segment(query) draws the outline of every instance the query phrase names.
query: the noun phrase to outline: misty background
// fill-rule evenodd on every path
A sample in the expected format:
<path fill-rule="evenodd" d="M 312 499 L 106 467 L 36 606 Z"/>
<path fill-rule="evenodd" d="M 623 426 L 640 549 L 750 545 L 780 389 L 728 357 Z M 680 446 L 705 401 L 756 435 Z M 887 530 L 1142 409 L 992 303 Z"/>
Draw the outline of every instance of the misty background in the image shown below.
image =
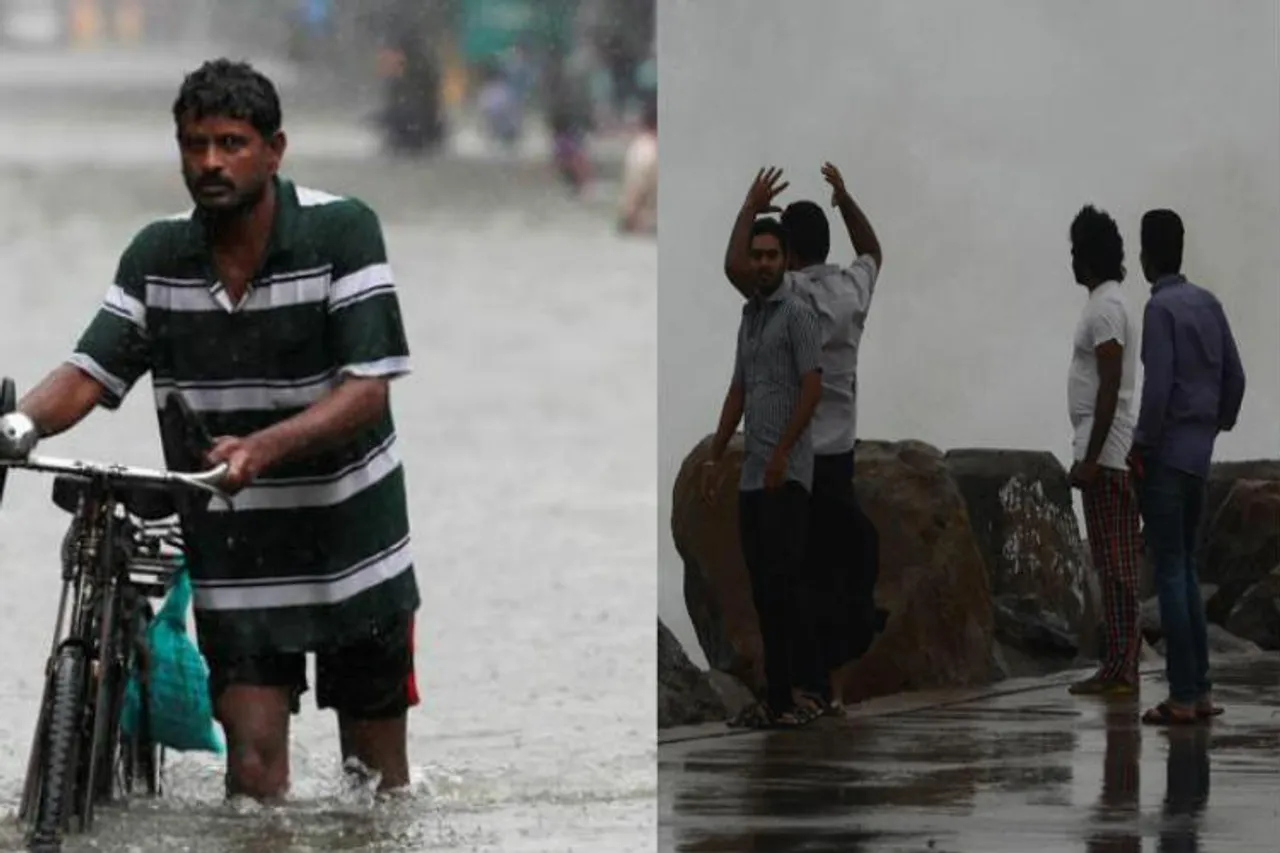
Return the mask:
<path fill-rule="evenodd" d="M 720 272 L 730 227 L 757 168 L 778 165 L 792 184 L 778 202 L 811 198 L 826 206 L 832 229 L 832 262 L 849 263 L 852 249 L 818 168 L 825 159 L 835 162 L 878 233 L 886 257 L 860 350 L 858 421 L 860 439 L 920 439 L 944 449 L 964 446 L 1048 449 L 1068 464 L 1071 437 L 1064 398 L 1072 335 L 1086 296 L 1071 274 L 1067 227 L 1080 207 L 1091 202 L 1115 216 L 1126 244 L 1126 298 L 1139 321 L 1148 289 L 1138 262 L 1140 216 L 1151 207 L 1171 207 L 1180 213 L 1187 229 L 1184 272 L 1221 297 L 1239 343 L 1249 382 L 1239 425 L 1217 442 L 1216 459 L 1280 458 L 1280 287 L 1280 79 L 1276 3 L 1263 0 L 1234 3 L 1228 17 L 1216 5 L 1183 0 L 1059 3 L 1025 0 L 971 0 L 962 4 L 814 0 L 785 4 L 744 4 L 659 0 L 664 161 L 659 268 L 659 614 L 697 662 L 706 665 L 683 604 L 681 565 L 670 535 L 671 490 L 682 459 L 703 436 L 713 432 L 728 381 L 741 302 Z"/>

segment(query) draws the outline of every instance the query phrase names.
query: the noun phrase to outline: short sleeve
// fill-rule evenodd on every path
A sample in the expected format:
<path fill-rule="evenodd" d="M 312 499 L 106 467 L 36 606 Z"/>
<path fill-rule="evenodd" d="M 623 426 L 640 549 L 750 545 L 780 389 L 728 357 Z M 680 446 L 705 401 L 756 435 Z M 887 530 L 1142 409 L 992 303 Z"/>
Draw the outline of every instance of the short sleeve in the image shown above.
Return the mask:
<path fill-rule="evenodd" d="M 1127 346 L 1127 318 L 1123 304 L 1112 300 L 1100 301 L 1097 310 L 1091 312 L 1086 328 L 1090 347 L 1094 349 L 1106 342 L 1115 340 L 1122 347 Z"/>
<path fill-rule="evenodd" d="M 803 302 L 798 299 L 792 299 L 789 304 L 787 317 L 788 321 L 788 336 L 797 370 L 802 375 L 820 369 L 820 362 L 822 335 L 818 318 L 815 312 Z"/>
<path fill-rule="evenodd" d="M 842 269 L 841 274 L 852 286 L 855 305 L 854 313 L 865 315 L 869 310 L 878 279 L 878 266 L 874 257 L 870 255 L 865 254 L 860 256 L 850 265 Z"/>
<path fill-rule="evenodd" d="M 333 231 L 328 235 L 334 264 L 327 302 L 329 341 L 331 357 L 340 373 L 351 376 L 395 378 L 410 371 L 408 346 L 393 275 L 387 257 L 380 223 L 375 213 L 363 203 L 348 199 L 338 203 L 343 209 L 334 214 Z"/>
<path fill-rule="evenodd" d="M 95 379 L 103 388 L 99 404 L 108 409 L 117 409 L 133 386 L 150 368 L 150 348 L 147 334 L 145 260 L 141 233 L 123 253 L 119 261 L 113 283 L 109 286 L 96 314 L 80 337 L 68 362 Z"/>

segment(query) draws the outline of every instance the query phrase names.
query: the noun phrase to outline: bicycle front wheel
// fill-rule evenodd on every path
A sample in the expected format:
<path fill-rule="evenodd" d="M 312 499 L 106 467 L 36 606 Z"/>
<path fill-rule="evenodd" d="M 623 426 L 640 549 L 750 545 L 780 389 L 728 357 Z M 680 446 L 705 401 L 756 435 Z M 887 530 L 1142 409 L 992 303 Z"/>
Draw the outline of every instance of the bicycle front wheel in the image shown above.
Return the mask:
<path fill-rule="evenodd" d="M 38 799 L 29 846 L 32 851 L 56 851 L 60 849 L 63 835 L 76 800 L 78 773 L 78 757 L 82 740 L 85 710 L 84 699 L 86 685 L 84 649 L 77 645 L 66 645 L 58 651 L 54 667 L 48 717 L 40 759 Z"/>

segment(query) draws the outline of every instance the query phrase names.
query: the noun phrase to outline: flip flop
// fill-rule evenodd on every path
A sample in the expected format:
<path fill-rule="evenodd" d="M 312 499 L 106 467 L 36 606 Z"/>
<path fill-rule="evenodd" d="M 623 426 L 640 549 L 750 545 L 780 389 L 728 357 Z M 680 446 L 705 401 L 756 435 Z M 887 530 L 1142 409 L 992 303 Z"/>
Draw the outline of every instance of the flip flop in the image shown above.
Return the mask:
<path fill-rule="evenodd" d="M 796 703 L 789 710 L 775 717 L 775 725 L 779 728 L 799 728 L 807 725 L 823 715 L 823 709 L 819 706 L 806 703 Z"/>
<path fill-rule="evenodd" d="M 1225 710 L 1223 707 L 1214 705 L 1206 706 L 1197 705 L 1196 710 L 1197 717 L 1204 719 L 1208 719 L 1222 715 Z"/>
<path fill-rule="evenodd" d="M 757 702 L 744 708 L 727 721 L 727 725 L 732 728 L 768 729 L 776 725 L 777 719 L 765 703 Z"/>
<path fill-rule="evenodd" d="M 1141 716 L 1141 721 L 1144 725 L 1161 726 L 1196 725 L 1203 719 L 1197 712 L 1188 717 L 1174 715 L 1168 702 L 1162 702 L 1147 711 Z"/>

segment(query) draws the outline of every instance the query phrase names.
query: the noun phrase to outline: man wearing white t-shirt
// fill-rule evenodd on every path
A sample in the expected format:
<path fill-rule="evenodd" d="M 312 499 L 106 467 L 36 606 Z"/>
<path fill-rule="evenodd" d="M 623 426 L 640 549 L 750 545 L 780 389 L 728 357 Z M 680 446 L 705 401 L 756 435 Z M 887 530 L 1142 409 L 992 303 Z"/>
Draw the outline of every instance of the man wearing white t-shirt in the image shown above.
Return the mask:
<path fill-rule="evenodd" d="M 1123 244 L 1116 222 L 1106 213 L 1088 205 L 1078 213 L 1070 228 L 1072 263 L 1075 280 L 1090 291 L 1075 332 L 1068 384 L 1069 413 L 1074 433 L 1071 484 L 1082 491 L 1088 542 L 1102 590 L 1107 646 L 1098 672 L 1069 689 L 1074 694 L 1133 694 L 1136 690 L 1140 644 L 1138 588 L 1141 516 L 1126 464 L 1135 425 L 1132 409 L 1137 363 L 1136 325 L 1131 321 L 1120 283 L 1124 279 Z"/>
<path fill-rule="evenodd" d="M 832 702 L 831 671 L 864 653 L 879 629 L 881 617 L 874 605 L 874 589 L 878 571 L 878 538 L 876 530 L 858 506 L 853 488 L 858 348 L 883 259 L 881 244 L 865 215 L 848 192 L 838 168 L 827 162 L 820 171 L 832 190 L 832 206 L 839 208 L 856 256 L 848 267 L 827 263 L 831 234 L 824 210 L 811 200 L 789 204 L 781 218 L 789 243 L 789 269 L 783 284 L 807 302 L 818 315 L 822 337 L 822 396 L 810 424 L 814 460 L 809 539 L 803 577 L 798 579 L 802 606 L 815 620 L 811 648 L 797 648 L 793 672 L 798 705 L 822 711 L 837 711 Z M 773 168 L 759 172 L 738 216 L 725 257 L 725 275 L 740 293 L 747 297 L 753 286 L 748 248 L 751 225 L 756 216 L 777 210 L 772 200 L 788 186 L 780 183 L 781 170 Z"/>

